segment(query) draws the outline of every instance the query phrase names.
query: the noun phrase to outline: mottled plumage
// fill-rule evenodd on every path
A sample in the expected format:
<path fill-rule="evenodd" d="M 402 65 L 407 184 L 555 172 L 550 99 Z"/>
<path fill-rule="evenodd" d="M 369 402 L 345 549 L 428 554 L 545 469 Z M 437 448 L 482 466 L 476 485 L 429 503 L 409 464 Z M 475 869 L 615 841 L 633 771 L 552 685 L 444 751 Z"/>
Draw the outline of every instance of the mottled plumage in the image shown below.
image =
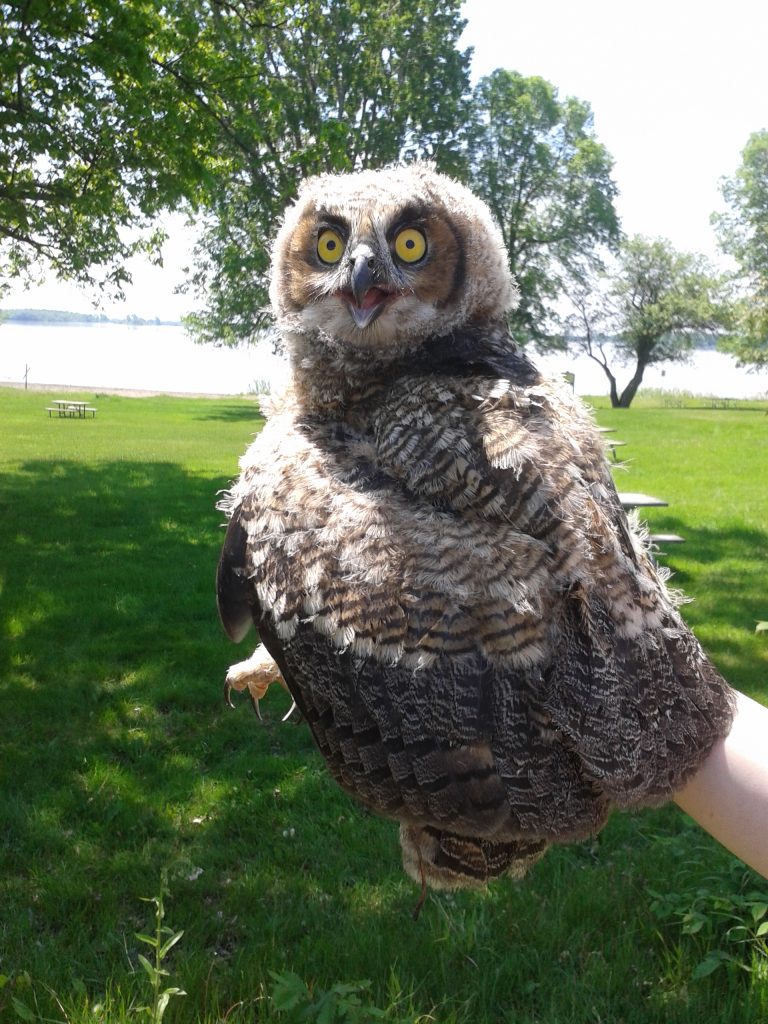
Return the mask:
<path fill-rule="evenodd" d="M 544 378 L 509 339 L 503 316 L 516 300 L 503 246 L 486 208 L 467 190 L 424 165 L 308 180 L 275 242 L 271 300 L 292 367 L 291 385 L 272 405 L 267 424 L 246 454 L 226 506 L 231 518 L 219 569 L 219 606 L 228 634 L 239 640 L 253 621 L 337 782 L 366 805 L 400 822 L 404 864 L 409 875 L 437 887 L 478 886 L 503 873 L 519 875 L 554 841 L 579 839 L 597 832 L 611 809 L 664 801 L 687 780 L 731 722 L 730 692 L 684 624 L 635 526 L 623 515 L 593 420 L 567 390 Z M 262 652 L 230 671 L 227 684 L 261 697 L 272 672 Z"/>

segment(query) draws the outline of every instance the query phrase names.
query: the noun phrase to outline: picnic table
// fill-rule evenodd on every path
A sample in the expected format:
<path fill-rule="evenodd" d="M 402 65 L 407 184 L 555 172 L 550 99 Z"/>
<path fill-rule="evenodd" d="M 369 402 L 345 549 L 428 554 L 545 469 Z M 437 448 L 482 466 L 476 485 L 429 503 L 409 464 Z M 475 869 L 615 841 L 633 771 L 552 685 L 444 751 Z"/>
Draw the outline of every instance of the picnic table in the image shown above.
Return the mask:
<path fill-rule="evenodd" d="M 64 400 L 53 400 L 51 406 L 45 407 L 50 419 L 55 414 L 60 418 L 78 418 L 85 419 L 89 413 L 94 419 L 97 410 L 86 402 L 77 400 L 66 399 Z"/>
<path fill-rule="evenodd" d="M 642 507 L 668 507 L 669 502 L 641 492 L 618 492 L 619 499 L 623 507 L 627 509 Z M 650 538 L 651 542 L 656 545 L 684 543 L 684 538 L 678 534 L 670 533 L 651 533 Z"/>
<path fill-rule="evenodd" d="M 617 448 L 626 446 L 627 442 L 619 440 L 609 439 L 605 439 L 606 449 L 609 450 L 615 462 L 618 462 Z M 614 433 L 616 429 L 615 427 L 598 426 L 597 428 L 598 432 L 604 435 Z"/>
<path fill-rule="evenodd" d="M 620 440 L 610 439 L 605 441 L 606 448 L 612 455 L 614 462 L 618 463 L 618 458 L 617 449 L 626 446 L 627 442 Z"/>
<path fill-rule="evenodd" d="M 711 408 L 723 408 L 728 409 L 736 402 L 736 398 L 728 397 L 708 396 L 708 401 Z"/>

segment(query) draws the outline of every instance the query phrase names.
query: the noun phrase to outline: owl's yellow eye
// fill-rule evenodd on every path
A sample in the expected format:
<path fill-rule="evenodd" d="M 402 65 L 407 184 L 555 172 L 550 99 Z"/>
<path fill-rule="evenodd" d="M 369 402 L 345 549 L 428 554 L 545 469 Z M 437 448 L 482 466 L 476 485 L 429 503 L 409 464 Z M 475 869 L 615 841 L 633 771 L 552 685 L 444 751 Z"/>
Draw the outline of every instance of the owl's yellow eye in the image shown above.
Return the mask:
<path fill-rule="evenodd" d="M 343 253 L 344 247 L 344 242 L 341 236 L 337 231 L 330 229 L 325 229 L 320 232 L 317 243 L 317 254 L 321 261 L 327 264 L 334 264 L 339 261 Z"/>
<path fill-rule="evenodd" d="M 403 263 L 414 263 L 422 259 L 426 252 L 427 247 L 426 238 L 420 230 L 411 227 L 401 230 L 394 239 L 394 246 L 396 255 Z"/>

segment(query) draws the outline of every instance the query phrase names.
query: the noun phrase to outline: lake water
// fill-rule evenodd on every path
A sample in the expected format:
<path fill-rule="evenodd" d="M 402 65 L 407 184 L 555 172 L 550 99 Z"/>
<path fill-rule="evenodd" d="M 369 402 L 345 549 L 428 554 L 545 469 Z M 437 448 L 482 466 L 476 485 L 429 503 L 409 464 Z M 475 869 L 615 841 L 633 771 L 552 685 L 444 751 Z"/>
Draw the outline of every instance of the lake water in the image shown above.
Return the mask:
<path fill-rule="evenodd" d="M 214 394 L 234 394 L 252 391 L 256 380 L 272 377 L 279 372 L 282 361 L 275 358 L 269 350 L 218 348 L 195 345 L 180 326 L 133 326 L 110 324 L 78 325 L 34 325 L 7 323 L 0 325 L 0 383 L 23 381 L 26 364 L 29 368 L 29 383 L 77 386 L 90 390 L 107 389 L 127 389 Z"/>
<path fill-rule="evenodd" d="M 126 389 L 213 394 L 235 394 L 253 391 L 257 382 L 268 381 L 279 384 L 286 374 L 286 362 L 273 354 L 267 344 L 240 350 L 195 345 L 180 326 L 132 326 L 109 324 L 51 326 L 8 323 L 0 325 L 0 384 L 24 382 L 25 366 L 29 366 L 29 383 L 76 386 L 87 390 Z M 715 351 L 697 351 L 690 364 L 668 364 L 646 370 L 643 386 L 725 397 L 748 398 L 768 396 L 768 370 L 755 375 L 737 367 L 732 357 Z M 552 374 L 575 372 L 577 394 L 599 395 L 608 393 L 607 379 L 599 366 L 587 357 L 568 354 L 535 358 L 541 369 Z M 615 368 L 621 387 L 630 379 L 631 368 Z"/>

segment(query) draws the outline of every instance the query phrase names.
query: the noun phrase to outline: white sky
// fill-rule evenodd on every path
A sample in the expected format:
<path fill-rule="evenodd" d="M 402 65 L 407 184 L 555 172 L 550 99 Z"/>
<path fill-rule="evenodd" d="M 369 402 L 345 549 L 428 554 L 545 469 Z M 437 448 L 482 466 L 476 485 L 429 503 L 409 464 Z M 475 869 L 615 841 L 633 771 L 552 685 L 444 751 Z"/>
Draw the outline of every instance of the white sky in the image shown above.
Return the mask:
<path fill-rule="evenodd" d="M 469 21 L 460 45 L 474 47 L 473 79 L 501 67 L 543 77 L 556 85 L 561 96 L 572 95 L 591 104 L 598 138 L 615 159 L 614 176 L 620 191 L 617 207 L 625 232 L 668 237 L 676 248 L 718 257 L 708 216 L 723 206 L 717 186 L 721 178 L 734 172 L 750 133 L 768 128 L 768 78 L 765 71 L 768 48 L 768 4 L 763 0 L 736 0 L 716 4 L 710 0 L 646 0 L 642 3 L 613 0 L 544 0 L 522 3 L 517 0 L 467 0 L 462 11 Z M 190 237 L 178 216 L 170 220 L 171 239 L 165 250 L 165 269 L 134 267 L 134 286 L 123 304 L 103 307 L 107 314 L 176 317 L 189 308 L 190 298 L 172 294 L 183 278 L 180 268 L 189 261 Z M 2 303 L 7 307 L 22 306 L 92 311 L 92 297 L 70 286 L 51 283 L 27 292 L 15 291 Z"/>

